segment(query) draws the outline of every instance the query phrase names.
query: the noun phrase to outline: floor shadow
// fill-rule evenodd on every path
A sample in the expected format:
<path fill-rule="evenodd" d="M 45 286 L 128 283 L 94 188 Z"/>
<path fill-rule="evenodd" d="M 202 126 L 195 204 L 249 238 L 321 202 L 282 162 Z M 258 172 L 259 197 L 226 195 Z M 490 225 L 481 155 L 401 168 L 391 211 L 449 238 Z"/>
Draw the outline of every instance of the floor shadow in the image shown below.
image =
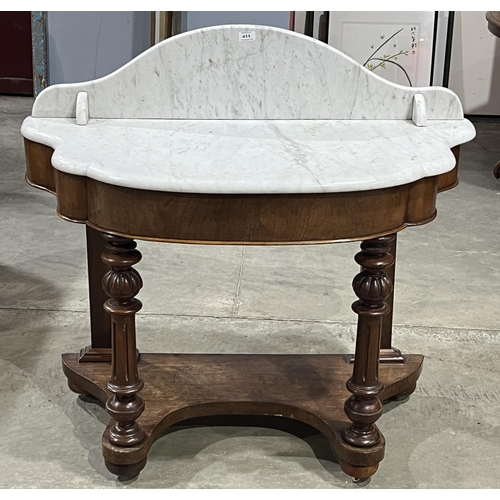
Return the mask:
<path fill-rule="evenodd" d="M 59 301 L 63 293 L 49 281 L 38 277 L 33 274 L 21 272 L 9 266 L 0 266 L 0 283 L 3 289 L 3 295 L 0 299 L 0 313 L 4 312 L 0 330 L 2 337 L 2 347 L 0 357 L 13 363 L 24 371 L 32 372 L 37 363 L 43 354 L 45 346 L 49 339 L 50 333 L 51 319 L 45 314 L 38 314 L 35 319 L 34 315 L 37 306 L 37 297 L 44 300 L 49 298 L 55 302 Z M 26 309 L 15 306 L 21 302 L 29 301 L 31 307 Z"/>

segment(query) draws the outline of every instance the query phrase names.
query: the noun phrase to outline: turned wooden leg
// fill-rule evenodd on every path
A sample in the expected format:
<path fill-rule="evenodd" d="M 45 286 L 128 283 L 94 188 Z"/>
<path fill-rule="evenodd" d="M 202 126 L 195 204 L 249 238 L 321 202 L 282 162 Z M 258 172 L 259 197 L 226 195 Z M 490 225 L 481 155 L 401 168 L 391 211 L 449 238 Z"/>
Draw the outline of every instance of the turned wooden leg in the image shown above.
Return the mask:
<path fill-rule="evenodd" d="M 389 252 L 390 246 L 396 235 L 390 235 L 361 242 L 361 251 L 355 257 L 356 262 L 361 266 L 361 272 L 353 279 L 353 289 L 360 300 L 353 303 L 352 308 L 358 315 L 358 323 L 354 367 L 352 377 L 348 380 L 346 387 L 352 394 L 345 403 L 345 413 L 353 423 L 341 434 L 344 440 L 357 447 L 372 447 L 382 439 L 374 424 L 382 414 L 382 405 L 377 396 L 382 392 L 383 385 L 379 380 L 379 356 L 383 318 L 391 311 L 385 300 L 391 293 L 392 285 L 384 270 L 393 263 L 393 257 Z"/>
<path fill-rule="evenodd" d="M 393 258 L 393 262 L 385 270 L 385 272 L 392 284 L 391 292 L 385 301 L 390 308 L 389 313 L 382 317 L 381 338 L 381 343 L 379 357 L 379 361 L 382 363 L 404 363 L 404 358 L 400 350 L 392 346 L 393 314 L 395 275 L 396 261 L 397 239 L 397 233 L 393 233 L 394 238 L 389 245 L 389 252 Z M 353 355 L 349 362 L 353 363 L 355 358 Z"/>
<path fill-rule="evenodd" d="M 396 271 L 396 251 L 398 235 L 394 232 L 394 238 L 389 244 L 389 253 L 393 256 L 393 261 L 384 271 L 392 284 L 391 292 L 387 297 L 385 301 L 390 308 L 388 313 L 382 317 L 382 326 L 380 340 L 380 346 L 379 361 L 382 363 L 404 363 L 404 358 L 400 350 L 392 346 L 392 326 L 394 298 L 394 290 Z M 354 363 L 354 357 L 353 355 L 349 362 Z"/>
<path fill-rule="evenodd" d="M 142 280 L 139 274 L 132 266 L 138 263 L 141 259 L 141 254 L 136 248 L 136 244 L 133 240 L 104 233 L 103 237 L 107 240 L 106 249 L 102 255 L 102 261 L 112 269 L 103 276 L 102 287 L 110 298 L 105 302 L 104 307 L 111 317 L 111 336 L 112 340 L 111 375 L 106 387 L 112 393 L 106 404 L 106 410 L 115 423 L 107 429 L 107 438 L 111 444 L 124 447 L 136 445 L 145 439 L 146 435 L 143 429 L 136 421 L 144 409 L 144 401 L 138 393 L 144 385 L 138 374 L 136 350 L 135 315 L 142 307 L 142 303 L 134 298 L 142 287 Z"/>

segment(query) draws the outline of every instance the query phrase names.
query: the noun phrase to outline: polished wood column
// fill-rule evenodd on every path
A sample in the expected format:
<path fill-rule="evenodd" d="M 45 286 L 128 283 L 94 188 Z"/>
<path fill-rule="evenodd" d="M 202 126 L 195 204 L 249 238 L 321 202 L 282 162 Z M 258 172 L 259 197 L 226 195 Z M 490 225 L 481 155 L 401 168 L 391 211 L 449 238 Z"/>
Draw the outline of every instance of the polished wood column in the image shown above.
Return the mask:
<path fill-rule="evenodd" d="M 390 307 L 385 301 L 392 291 L 392 283 L 384 270 L 394 263 L 394 257 L 389 253 L 391 244 L 395 238 L 394 234 L 362 242 L 360 251 L 355 257 L 356 262 L 361 266 L 361 272 L 353 279 L 353 288 L 359 299 L 353 303 L 352 309 L 358 314 L 358 324 L 355 357 L 352 377 L 348 380 L 346 387 L 352 394 L 345 403 L 345 411 L 352 424 L 341 434 L 344 440 L 356 447 L 370 447 L 375 445 L 381 440 L 381 436 L 374 424 L 382 414 L 382 405 L 378 397 L 383 392 L 383 385 L 379 379 L 379 357 L 383 318 L 390 313 Z"/>
<path fill-rule="evenodd" d="M 112 341 L 111 376 L 107 383 L 107 388 L 111 395 L 106 404 L 107 411 L 113 420 L 111 425 L 105 430 L 105 437 L 112 445 L 126 447 L 133 446 L 144 440 L 146 436 L 144 430 L 136 421 L 144 410 L 144 400 L 138 393 L 145 386 L 138 373 L 136 349 L 135 315 L 143 306 L 135 297 L 142 287 L 142 280 L 139 274 L 132 266 L 138 263 L 142 257 L 133 240 L 109 234 L 102 233 L 107 242 L 102 258 L 103 262 L 112 269 L 103 276 L 102 285 L 109 298 L 103 307 L 111 315 L 111 337 Z"/>

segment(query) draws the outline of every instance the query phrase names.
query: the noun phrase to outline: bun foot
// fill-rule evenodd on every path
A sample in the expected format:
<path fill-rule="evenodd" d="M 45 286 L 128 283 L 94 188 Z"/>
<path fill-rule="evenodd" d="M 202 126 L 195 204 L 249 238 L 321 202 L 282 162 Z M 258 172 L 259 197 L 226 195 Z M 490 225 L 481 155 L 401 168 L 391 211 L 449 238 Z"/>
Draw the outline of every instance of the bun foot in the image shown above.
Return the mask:
<path fill-rule="evenodd" d="M 359 483 L 365 481 L 371 477 L 378 470 L 379 464 L 368 466 L 356 466 L 352 465 L 340 460 L 339 464 L 344 473 L 351 477 L 352 481 L 355 483 Z"/>
<path fill-rule="evenodd" d="M 70 381 L 68 381 L 68 386 L 71 391 L 77 394 L 89 396 L 91 394 L 87 391 L 86 391 L 80 387 Z"/>
<path fill-rule="evenodd" d="M 126 480 L 130 480 L 138 476 L 140 472 L 145 466 L 147 462 L 147 457 L 135 464 L 116 464 L 112 463 L 105 459 L 105 464 L 108 470 L 112 473 L 118 476 L 118 479 Z"/>
<path fill-rule="evenodd" d="M 493 171 L 495 178 L 499 179 L 500 177 L 500 160 L 495 166 Z"/>
<path fill-rule="evenodd" d="M 393 401 L 400 401 L 405 400 L 411 396 L 416 389 L 416 384 L 401 392 L 390 398 Z"/>

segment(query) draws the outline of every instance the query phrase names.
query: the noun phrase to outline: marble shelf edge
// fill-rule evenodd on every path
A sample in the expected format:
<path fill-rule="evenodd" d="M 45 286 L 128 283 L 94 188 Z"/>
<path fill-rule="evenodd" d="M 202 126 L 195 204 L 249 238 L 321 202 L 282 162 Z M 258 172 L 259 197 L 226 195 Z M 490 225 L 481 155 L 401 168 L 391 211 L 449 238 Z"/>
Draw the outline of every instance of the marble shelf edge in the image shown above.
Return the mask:
<path fill-rule="evenodd" d="M 51 161 L 55 168 L 65 173 L 90 177 L 95 180 L 123 187 L 168 192 L 218 194 L 264 194 L 345 192 L 371 190 L 407 184 L 425 177 L 443 174 L 452 170 L 456 162 L 449 149 L 472 139 L 476 133 L 469 120 L 432 121 L 425 127 L 415 127 L 411 121 L 282 120 L 278 121 L 246 120 L 94 120 L 91 125 L 80 127 L 66 119 L 38 119 L 30 117 L 23 122 L 21 132 L 26 139 L 51 147 L 54 151 Z M 194 153 L 185 152 L 188 147 L 193 147 Z"/>

